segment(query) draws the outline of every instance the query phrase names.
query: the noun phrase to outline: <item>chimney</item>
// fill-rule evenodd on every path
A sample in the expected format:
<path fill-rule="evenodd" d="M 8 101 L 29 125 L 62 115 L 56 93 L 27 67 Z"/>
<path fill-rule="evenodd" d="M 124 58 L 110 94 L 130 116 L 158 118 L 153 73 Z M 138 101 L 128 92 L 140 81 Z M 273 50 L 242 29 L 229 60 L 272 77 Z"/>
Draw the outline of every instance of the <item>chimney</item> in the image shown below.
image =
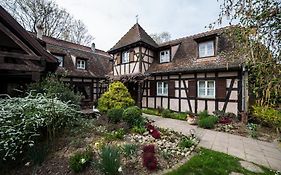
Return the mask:
<path fill-rule="evenodd" d="M 43 26 L 41 25 L 37 25 L 36 28 L 37 32 L 36 35 L 38 39 L 42 40 L 43 32 Z"/>
<path fill-rule="evenodd" d="M 95 53 L 95 43 L 92 43 L 91 46 L 92 52 Z"/>

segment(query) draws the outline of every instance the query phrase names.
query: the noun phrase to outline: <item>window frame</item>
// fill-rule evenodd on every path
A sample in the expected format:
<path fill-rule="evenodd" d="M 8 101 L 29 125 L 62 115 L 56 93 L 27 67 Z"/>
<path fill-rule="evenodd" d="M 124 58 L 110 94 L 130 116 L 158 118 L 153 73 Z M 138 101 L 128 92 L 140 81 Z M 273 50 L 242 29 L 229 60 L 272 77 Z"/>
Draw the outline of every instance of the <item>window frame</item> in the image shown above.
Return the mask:
<path fill-rule="evenodd" d="M 216 81 L 214 80 L 198 80 L 197 83 L 197 96 L 200 98 L 209 98 L 214 99 L 216 96 Z M 214 86 L 213 87 L 213 95 L 208 95 L 208 90 L 212 88 L 208 88 L 208 82 L 213 82 Z M 200 85 L 199 87 L 200 82 L 204 82 L 204 95 L 200 95 Z"/>
<path fill-rule="evenodd" d="M 171 61 L 171 50 L 169 49 L 164 49 L 166 50 L 161 50 L 159 53 L 159 62 L 162 63 L 167 63 Z M 163 53 L 168 52 L 168 55 L 166 59 L 168 60 L 161 61 L 161 53 L 163 52 L 165 52 Z"/>
<path fill-rule="evenodd" d="M 52 54 L 55 58 L 56 56 L 56 58 L 59 62 L 59 64 L 60 62 L 59 67 L 64 67 L 64 63 L 65 55 L 57 54 Z M 62 62 L 59 61 L 59 58 L 62 58 Z"/>
<path fill-rule="evenodd" d="M 156 84 L 156 92 L 157 96 L 168 96 L 169 92 L 169 83 L 165 81 L 158 81 Z M 159 88 L 160 83 L 161 85 L 161 91 L 160 93 L 158 86 Z M 166 88 L 166 93 L 163 92 L 165 92 L 164 87 L 165 89 L 165 83 L 167 85 Z"/>
<path fill-rule="evenodd" d="M 130 58 L 130 52 L 128 51 L 123 51 L 121 54 L 121 63 L 123 64 L 131 62 L 130 61 L 129 56 Z M 124 60 L 125 57 L 127 60 Z M 126 58 L 125 56 L 126 54 Z"/>
<path fill-rule="evenodd" d="M 77 69 L 86 70 L 86 64 L 88 63 L 86 61 L 85 59 L 81 59 L 81 58 L 76 59 L 76 67 Z M 81 63 L 80 64 L 78 64 L 79 61 L 83 61 L 84 62 L 84 67 L 79 66 L 81 65 Z M 83 65 L 83 64 L 82 65 Z"/>
<path fill-rule="evenodd" d="M 216 55 L 215 40 L 206 40 L 208 41 L 203 41 L 198 43 L 198 58 L 203 58 L 212 57 Z M 206 53 L 208 52 L 208 48 L 207 45 L 208 43 L 212 43 L 213 45 L 213 53 L 211 55 L 207 55 Z M 205 44 L 204 50 L 205 50 L 205 55 L 201 56 L 200 53 L 200 45 L 202 45 Z"/>

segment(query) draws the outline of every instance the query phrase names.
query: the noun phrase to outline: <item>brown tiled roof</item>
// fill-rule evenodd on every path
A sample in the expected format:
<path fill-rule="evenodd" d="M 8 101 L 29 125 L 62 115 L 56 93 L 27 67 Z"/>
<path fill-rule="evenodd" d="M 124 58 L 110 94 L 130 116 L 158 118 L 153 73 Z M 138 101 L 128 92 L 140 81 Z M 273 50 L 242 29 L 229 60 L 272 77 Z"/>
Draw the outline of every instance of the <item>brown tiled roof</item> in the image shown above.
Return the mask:
<path fill-rule="evenodd" d="M 220 28 L 190 36 L 178 39 L 163 43 L 159 45 L 159 50 L 162 47 L 179 45 L 179 46 L 171 62 L 167 63 L 159 63 L 159 58 L 155 59 L 151 65 L 146 73 L 157 73 L 178 72 L 193 72 L 200 71 L 219 70 L 236 69 L 241 66 L 242 60 L 238 58 L 230 60 L 219 54 L 222 52 L 231 54 L 232 47 L 230 43 L 222 33 L 228 28 Z M 208 37 L 209 36 L 218 36 L 217 56 L 213 57 L 206 58 L 202 58 L 198 59 L 198 45 L 197 40 Z"/>
<path fill-rule="evenodd" d="M 108 51 L 109 53 L 113 52 L 113 51 L 131 44 L 139 42 L 143 42 L 149 45 L 154 47 L 158 47 L 157 43 L 152 39 L 138 23 L 136 23 L 119 41 Z"/>
<path fill-rule="evenodd" d="M 95 54 L 90 47 L 85 46 L 57 39 L 50 37 L 43 36 L 43 41 L 46 42 L 46 46 L 49 51 L 53 54 L 63 55 L 64 57 L 64 63 L 63 67 L 58 67 L 57 72 L 62 74 L 66 73 L 67 76 L 78 77 L 97 77 L 101 78 L 103 77 L 111 71 L 112 66 L 109 60 L 111 58 L 109 54 L 108 53 L 98 49 L 95 50 Z M 75 64 L 72 59 L 71 56 L 75 56 L 77 58 L 81 58 L 87 60 L 86 66 L 86 70 L 77 69 Z"/>

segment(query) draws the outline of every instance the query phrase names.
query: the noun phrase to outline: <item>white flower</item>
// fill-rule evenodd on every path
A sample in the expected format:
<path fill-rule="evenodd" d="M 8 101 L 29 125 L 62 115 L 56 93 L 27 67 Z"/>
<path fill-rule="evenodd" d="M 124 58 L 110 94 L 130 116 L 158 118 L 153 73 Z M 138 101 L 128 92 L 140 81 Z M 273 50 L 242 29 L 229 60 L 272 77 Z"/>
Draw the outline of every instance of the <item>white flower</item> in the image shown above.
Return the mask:
<path fill-rule="evenodd" d="M 83 164 L 87 161 L 83 158 L 80 160 L 81 164 Z"/>
<path fill-rule="evenodd" d="M 121 166 L 118 168 L 118 172 L 122 172 L 122 167 Z"/>

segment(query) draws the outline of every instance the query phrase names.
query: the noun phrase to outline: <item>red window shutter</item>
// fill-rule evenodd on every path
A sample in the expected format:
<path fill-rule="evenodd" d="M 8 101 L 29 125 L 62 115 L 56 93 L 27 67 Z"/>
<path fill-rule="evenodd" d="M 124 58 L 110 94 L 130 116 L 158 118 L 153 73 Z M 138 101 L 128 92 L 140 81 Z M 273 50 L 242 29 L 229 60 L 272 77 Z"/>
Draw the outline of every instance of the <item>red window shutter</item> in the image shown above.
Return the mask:
<path fill-rule="evenodd" d="M 175 97 L 175 81 L 173 80 L 171 80 L 167 83 L 169 83 L 168 88 L 168 93 L 169 97 Z"/>
<path fill-rule="evenodd" d="M 156 94 L 156 82 L 154 81 L 150 81 L 150 96 L 155 96 Z"/>
<path fill-rule="evenodd" d="M 188 96 L 191 97 L 196 97 L 196 81 L 194 80 L 189 80 L 188 83 L 188 88 L 189 92 L 188 90 Z"/>
<path fill-rule="evenodd" d="M 129 54 L 129 60 L 130 62 L 134 61 L 134 50 L 131 50 Z"/>
<path fill-rule="evenodd" d="M 226 79 L 219 79 L 217 80 L 216 81 L 216 98 L 219 99 L 225 99 L 226 97 Z"/>

